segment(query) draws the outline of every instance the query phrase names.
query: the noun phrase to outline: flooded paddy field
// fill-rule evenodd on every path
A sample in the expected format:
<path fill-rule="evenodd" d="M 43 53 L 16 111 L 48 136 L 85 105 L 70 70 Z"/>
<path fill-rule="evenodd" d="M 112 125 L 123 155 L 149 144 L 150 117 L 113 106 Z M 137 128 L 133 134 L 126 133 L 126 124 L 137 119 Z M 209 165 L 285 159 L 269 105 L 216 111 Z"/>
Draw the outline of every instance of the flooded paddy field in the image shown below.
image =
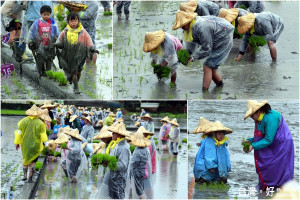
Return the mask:
<path fill-rule="evenodd" d="M 199 189 L 200 184 L 195 184 L 194 193 L 194 198 L 200 199 L 215 198 L 222 199 L 245 198 L 249 199 L 251 196 L 239 196 L 239 189 L 242 188 L 249 190 L 249 187 L 255 187 L 258 183 L 258 176 L 256 173 L 254 161 L 254 152 L 244 153 L 241 144 L 243 136 L 245 139 L 253 137 L 254 127 L 254 121 L 250 118 L 243 120 L 247 107 L 247 101 L 203 101 L 199 102 L 193 101 L 188 102 L 188 131 L 189 129 L 188 141 L 190 148 L 188 151 L 188 156 L 189 174 L 193 173 L 193 168 L 196 155 L 199 149 L 196 144 L 201 141 L 201 134 L 191 134 L 198 124 L 200 117 L 203 117 L 211 121 L 215 121 L 218 120 L 227 127 L 233 130 L 233 134 L 225 135 L 229 138 L 227 147 L 229 151 L 231 164 L 231 172 L 229 172 L 228 183 L 229 189 L 223 191 L 207 190 Z M 278 111 L 282 114 L 288 125 L 293 137 L 295 153 L 294 168 L 294 180 L 299 181 L 299 101 L 295 100 L 280 101 L 276 100 L 270 100 L 269 103 L 273 109 Z M 261 199 L 266 198 L 266 192 L 261 193 L 256 193 L 252 198 L 257 198 Z"/>
<path fill-rule="evenodd" d="M 103 16 L 103 8 L 99 1 L 99 6 L 98 15 L 96 23 L 96 36 L 95 40 L 96 44 L 96 48 L 99 52 L 96 64 L 84 65 L 79 84 L 79 88 L 85 99 L 97 99 L 108 100 L 112 99 L 112 49 L 109 44 L 112 44 L 112 16 Z M 1 97 L 5 99 L 41 99 L 54 98 L 56 96 L 40 88 L 39 84 L 29 80 L 25 76 L 15 75 L 17 76 L 2 78 L 1 81 Z M 28 61 L 22 65 L 31 65 L 33 71 L 36 71 L 35 64 L 33 61 Z M 61 86 L 64 90 L 73 91 L 73 86 L 68 83 L 67 86 Z M 54 63 L 59 71 L 63 71 L 59 67 L 57 58 L 55 58 Z M 48 83 L 59 85 L 59 83 L 47 78 L 45 80 L 50 82 Z M 9 51 L 9 56 L 13 52 L 4 47 L 2 50 Z M 26 52 L 29 56 L 32 52 L 27 48 Z M 2 64 L 6 62 L 1 61 Z"/>
<path fill-rule="evenodd" d="M 230 54 L 224 64 L 220 66 L 218 70 L 224 80 L 224 84 L 223 88 L 216 88 L 213 82 L 207 95 L 202 93 L 203 64 L 205 59 L 191 63 L 187 66 L 181 65 L 177 70 L 177 87 L 169 87 L 170 79 L 164 82 L 158 80 L 154 74 L 151 65 L 150 53 L 145 53 L 142 49 L 144 41 L 145 32 L 151 32 L 159 30 L 164 30 L 182 40 L 182 29 L 174 31 L 172 29 L 176 16 L 177 11 L 181 2 L 163 1 L 156 2 L 150 1 L 133 1 L 130 6 L 130 15 L 129 20 L 117 20 L 117 16 L 115 13 L 113 22 L 114 32 L 114 90 L 113 95 L 114 99 L 232 99 L 259 98 L 266 98 L 279 99 L 285 96 L 296 100 L 299 96 L 299 5 L 299 1 L 265 1 L 265 10 L 278 15 L 284 20 L 284 29 L 278 40 L 276 45 L 278 57 L 277 63 L 273 63 L 267 46 L 261 47 L 256 56 L 251 56 L 246 53 L 242 61 L 238 62 L 233 61 L 238 54 L 238 49 L 241 41 L 234 38 L 234 44 Z M 290 13 L 295 14 L 293 18 L 290 17 Z"/>
<path fill-rule="evenodd" d="M 100 184 L 97 177 L 98 171 L 89 167 L 86 172 L 82 174 L 80 181 L 76 184 L 68 182 L 68 181 L 64 174 L 60 165 L 60 159 L 53 161 L 49 160 L 38 186 L 35 198 L 40 199 L 98 199 Z M 188 144 L 180 142 L 181 146 L 178 154 L 177 161 L 173 159 L 172 155 L 168 152 L 157 151 L 157 170 L 154 176 L 154 182 L 153 186 L 154 194 L 154 198 L 165 199 L 187 199 L 187 187 L 188 153 Z M 16 186 L 15 197 L 20 197 L 27 198 L 29 197 L 23 197 L 20 193 L 24 192 L 24 188 L 28 187 L 28 183 L 20 180 L 19 173 L 23 177 L 22 168 L 22 154 L 20 150 L 16 152 L 14 142 L 14 132 L 17 128 L 17 122 L 25 116 L 18 116 L 14 117 L 10 116 L 2 116 L 2 129 L 3 135 L 1 138 L 1 171 L 16 168 L 15 172 L 8 177 L 3 172 L 1 178 L 7 177 L 7 183 L 17 182 Z M 178 123 L 181 125 L 183 130 L 186 130 L 186 119 L 178 119 Z M 6 193 L 11 184 L 1 185 L 1 191 Z M 180 140 L 187 138 L 187 133 L 181 131 Z M 160 124 L 158 119 L 155 119 L 155 128 L 156 130 L 160 128 Z M 130 120 L 125 120 L 125 124 L 130 126 L 131 122 Z M 154 137 L 158 138 L 159 132 L 155 131 Z M 94 135 L 99 134 L 99 129 L 95 129 Z"/>

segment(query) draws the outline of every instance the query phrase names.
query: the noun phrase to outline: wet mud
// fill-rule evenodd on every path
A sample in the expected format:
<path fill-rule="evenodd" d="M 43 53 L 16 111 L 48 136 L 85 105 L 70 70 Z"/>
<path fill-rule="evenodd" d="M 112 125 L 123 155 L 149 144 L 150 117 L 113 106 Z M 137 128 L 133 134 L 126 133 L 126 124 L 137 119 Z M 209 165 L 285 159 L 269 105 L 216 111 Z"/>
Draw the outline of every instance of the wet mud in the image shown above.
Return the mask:
<path fill-rule="evenodd" d="M 223 124 L 233 130 L 233 134 L 225 135 L 229 138 L 227 147 L 229 151 L 232 171 L 229 174 L 228 180 L 229 189 L 223 191 L 209 190 L 205 190 L 199 189 L 200 184 L 196 184 L 194 190 L 194 198 L 200 199 L 215 198 L 219 199 L 236 198 L 257 198 L 262 199 L 267 197 L 265 192 L 262 193 L 256 192 L 253 197 L 248 195 L 244 196 L 239 195 L 239 191 L 242 187 L 249 191 L 249 188 L 254 187 L 258 184 L 258 176 L 256 173 L 254 161 L 254 155 L 253 151 L 247 154 L 243 152 L 242 140 L 243 136 L 245 139 L 253 137 L 254 127 L 254 121 L 250 118 L 244 121 L 243 117 L 246 111 L 247 105 L 247 101 L 200 101 L 202 102 L 191 101 L 188 105 L 188 128 L 190 133 L 188 137 L 188 142 L 191 147 L 188 151 L 188 156 L 189 174 L 193 174 L 193 168 L 196 155 L 198 151 L 196 144 L 201 141 L 201 134 L 191 134 L 198 124 L 200 117 L 203 117 L 211 121 L 219 120 Z M 294 180 L 299 181 L 299 102 L 291 100 L 289 101 L 280 101 L 273 100 L 269 101 L 272 109 L 279 111 L 285 119 L 293 136 L 295 153 L 294 170 Z"/>
<path fill-rule="evenodd" d="M 238 54 L 238 49 L 241 41 L 234 38 L 234 45 L 227 59 L 224 64 L 220 66 L 218 70 L 224 81 L 224 86 L 218 89 L 213 82 L 212 82 L 208 93 L 202 93 L 203 64 L 205 59 L 192 63 L 187 66 L 181 64 L 177 71 L 177 87 L 170 87 L 170 79 L 164 82 L 157 79 L 150 64 L 151 62 L 150 55 L 142 50 L 145 32 L 150 32 L 160 30 L 164 30 L 182 40 L 182 29 L 174 31 L 172 29 L 177 11 L 181 2 L 170 2 L 133 1 L 130 6 L 130 15 L 129 20 L 118 20 L 115 13 L 113 22 L 114 30 L 114 90 L 113 95 L 114 99 L 232 99 L 259 98 L 265 98 L 280 99 L 284 96 L 290 99 L 297 99 L 299 95 L 299 6 L 299 2 L 295 1 L 265 2 L 265 10 L 277 14 L 283 19 L 285 28 L 279 38 L 276 45 L 278 57 L 277 63 L 273 63 L 267 46 L 261 47 L 259 52 L 254 57 L 246 53 L 242 61 L 238 62 L 233 61 Z M 293 18 L 289 13 L 293 13 Z"/>

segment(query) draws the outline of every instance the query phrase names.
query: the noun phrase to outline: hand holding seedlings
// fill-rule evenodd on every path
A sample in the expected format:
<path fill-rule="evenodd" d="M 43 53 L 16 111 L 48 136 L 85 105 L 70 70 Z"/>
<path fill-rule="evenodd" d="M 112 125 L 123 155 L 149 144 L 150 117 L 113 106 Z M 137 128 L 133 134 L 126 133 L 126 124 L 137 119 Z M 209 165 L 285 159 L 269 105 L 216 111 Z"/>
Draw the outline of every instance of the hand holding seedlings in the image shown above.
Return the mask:
<path fill-rule="evenodd" d="M 167 64 L 168 64 L 166 61 L 160 65 L 163 67 L 167 66 Z"/>
<path fill-rule="evenodd" d="M 188 62 L 188 63 L 193 62 L 194 62 L 194 58 L 192 57 L 191 56 Z"/>

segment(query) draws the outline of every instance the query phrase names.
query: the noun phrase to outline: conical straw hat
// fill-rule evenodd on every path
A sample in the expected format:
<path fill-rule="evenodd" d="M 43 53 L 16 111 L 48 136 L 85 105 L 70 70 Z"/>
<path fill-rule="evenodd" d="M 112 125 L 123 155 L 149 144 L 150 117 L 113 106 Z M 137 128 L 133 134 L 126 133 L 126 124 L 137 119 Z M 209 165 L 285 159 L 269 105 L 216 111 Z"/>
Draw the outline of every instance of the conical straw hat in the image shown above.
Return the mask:
<path fill-rule="evenodd" d="M 146 147 L 150 145 L 151 145 L 151 141 L 149 139 L 145 138 L 143 132 L 139 131 L 137 131 L 134 135 L 129 138 L 129 140 L 131 140 L 130 144 L 131 144 L 138 147 Z"/>
<path fill-rule="evenodd" d="M 93 139 L 96 140 L 106 138 L 112 138 L 112 132 L 108 131 L 108 127 L 106 126 L 107 125 L 103 126 L 99 133 L 95 136 L 94 137 Z"/>
<path fill-rule="evenodd" d="M 93 143 L 93 154 L 97 153 L 95 154 L 97 154 L 102 152 L 106 145 L 104 142 L 99 142 L 101 143 Z"/>
<path fill-rule="evenodd" d="M 45 108 L 53 108 L 57 106 L 55 105 L 53 105 L 49 102 L 51 101 L 45 101 L 44 105 L 40 107 L 44 109 Z"/>
<path fill-rule="evenodd" d="M 87 120 L 91 123 L 92 123 L 91 118 L 90 116 L 86 117 L 82 117 L 82 118 Z"/>
<path fill-rule="evenodd" d="M 249 100 L 247 104 L 247 110 L 245 116 L 244 115 L 244 120 L 246 120 L 246 119 L 257 111 L 266 104 L 269 102 L 267 101 L 265 101 L 259 102 L 255 100 Z"/>
<path fill-rule="evenodd" d="M 59 144 L 66 143 L 69 141 L 69 137 L 65 134 L 63 133 L 62 132 L 54 142 L 55 144 Z"/>
<path fill-rule="evenodd" d="M 72 129 L 68 126 L 67 126 L 63 128 L 59 128 L 59 130 L 57 135 L 59 138 L 60 134 L 65 134 L 65 132 L 70 132 L 71 130 Z M 69 137 L 71 136 L 67 135 L 68 138 L 71 138 Z"/>
<path fill-rule="evenodd" d="M 165 117 L 159 121 L 164 122 L 168 122 L 169 124 L 170 120 L 167 115 L 166 117 Z"/>
<path fill-rule="evenodd" d="M 69 122 L 73 123 L 72 122 L 78 117 L 77 115 L 73 115 L 72 117 L 71 115 Z"/>
<path fill-rule="evenodd" d="M 180 9 L 181 11 L 193 13 L 196 9 L 197 7 L 197 3 L 198 5 L 197 1 L 188 1 L 190 2 L 182 3 L 180 5 Z"/>
<path fill-rule="evenodd" d="M 225 131 L 226 133 L 227 134 L 232 133 L 232 130 L 224 126 L 220 121 L 216 121 L 212 126 L 212 127 L 203 132 L 206 133 L 210 133 L 218 131 Z"/>
<path fill-rule="evenodd" d="M 49 149 L 51 149 L 55 150 L 56 148 L 56 143 L 55 145 L 54 140 L 50 140 L 49 139 L 48 144 Z"/>
<path fill-rule="evenodd" d="M 136 127 L 140 126 L 141 123 L 140 122 L 136 122 L 135 124 L 135 128 Z"/>
<path fill-rule="evenodd" d="M 78 129 L 74 129 L 70 131 L 66 131 L 65 134 L 69 135 L 76 138 L 80 140 L 82 140 L 81 136 L 79 134 L 79 130 Z"/>
<path fill-rule="evenodd" d="M 112 111 L 109 115 L 109 116 L 114 117 L 115 115 Z"/>
<path fill-rule="evenodd" d="M 98 123 L 100 126 L 100 123 L 103 123 L 103 120 L 99 120 Z"/>
<path fill-rule="evenodd" d="M 175 118 L 170 121 L 171 124 L 176 126 L 179 127 L 179 124 L 177 123 L 177 119 Z"/>
<path fill-rule="evenodd" d="M 161 30 L 153 32 L 146 32 L 145 35 L 145 41 L 143 47 L 143 51 L 146 52 L 150 52 L 155 49 L 164 41 L 165 37 L 165 32 Z"/>
<path fill-rule="evenodd" d="M 45 121 L 51 122 L 52 120 L 49 115 L 48 113 L 49 113 L 47 109 L 43 109 L 45 110 L 41 110 L 42 115 L 41 113 L 40 118 Z"/>
<path fill-rule="evenodd" d="M 82 115 L 84 115 L 88 116 L 89 114 L 89 112 L 87 111 L 83 112 Z"/>
<path fill-rule="evenodd" d="M 73 112 L 70 108 L 67 113 L 71 114 L 72 116 Z"/>
<path fill-rule="evenodd" d="M 87 144 L 87 142 L 84 142 L 82 145 L 82 149 L 84 150 Z"/>
<path fill-rule="evenodd" d="M 140 132 L 148 134 L 153 136 L 155 134 L 152 132 L 148 131 L 142 126 L 138 128 L 140 129 L 137 130 L 137 132 Z"/>
<path fill-rule="evenodd" d="M 208 129 L 210 129 L 213 123 L 206 119 L 201 117 L 198 123 L 198 125 L 194 130 L 193 132 L 194 134 L 203 133 Z"/>
<path fill-rule="evenodd" d="M 251 29 L 251 28 L 254 24 L 255 20 L 255 17 L 253 13 L 249 13 L 243 16 L 238 18 L 238 33 L 243 34 L 244 34 Z"/>
<path fill-rule="evenodd" d="M 239 10 L 236 8 L 227 9 L 221 8 L 219 11 L 219 16 L 220 18 L 224 18 L 226 20 L 231 23 L 236 19 L 239 13 Z"/>
<path fill-rule="evenodd" d="M 124 123 L 114 123 L 114 124 L 109 127 L 108 126 L 108 131 L 112 131 L 111 132 L 119 134 L 124 136 L 128 136 L 130 133 L 131 132 L 127 131 Z"/>
<path fill-rule="evenodd" d="M 26 110 L 26 115 L 31 116 L 40 116 L 42 113 L 40 109 L 34 104 L 30 109 Z"/>
<path fill-rule="evenodd" d="M 120 118 L 118 118 L 117 122 L 119 123 L 124 122 L 124 119 Z"/>
<path fill-rule="evenodd" d="M 180 11 L 177 11 L 176 15 L 176 19 L 172 29 L 175 30 L 182 27 L 192 21 L 197 15 L 197 13 L 190 13 L 182 11 L 178 10 Z"/>
<path fill-rule="evenodd" d="M 148 118 L 152 120 L 152 118 L 148 113 L 146 114 L 140 118 L 144 119 L 142 118 Z"/>

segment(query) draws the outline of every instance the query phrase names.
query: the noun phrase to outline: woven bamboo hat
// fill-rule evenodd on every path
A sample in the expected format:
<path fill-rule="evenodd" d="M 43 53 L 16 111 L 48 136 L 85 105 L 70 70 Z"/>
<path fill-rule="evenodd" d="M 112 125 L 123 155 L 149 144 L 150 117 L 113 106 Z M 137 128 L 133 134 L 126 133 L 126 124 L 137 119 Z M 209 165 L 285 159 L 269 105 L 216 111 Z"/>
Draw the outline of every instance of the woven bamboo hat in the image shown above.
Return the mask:
<path fill-rule="evenodd" d="M 105 112 L 110 112 L 110 108 L 109 108 L 105 110 L 107 111 Z"/>
<path fill-rule="evenodd" d="M 153 120 L 151 116 L 147 113 L 148 114 L 146 114 L 140 118 L 143 118 L 141 119 L 148 118 L 150 119 Z"/>
<path fill-rule="evenodd" d="M 56 143 L 55 145 L 54 140 L 49 140 L 48 142 L 48 146 L 51 151 L 51 149 L 55 150 L 56 148 Z"/>
<path fill-rule="evenodd" d="M 103 126 L 99 133 L 95 136 L 94 137 L 93 139 L 96 140 L 106 138 L 112 138 L 112 132 L 108 131 L 108 127 L 106 126 L 107 125 Z"/>
<path fill-rule="evenodd" d="M 208 129 L 210 129 L 213 123 L 206 119 L 201 117 L 196 128 L 195 128 L 193 132 L 194 134 L 203 133 Z"/>
<path fill-rule="evenodd" d="M 148 138 L 144 137 L 144 136 L 143 132 L 139 131 L 135 132 L 137 133 L 133 133 L 135 134 L 129 138 L 130 142 L 130 144 L 131 144 L 138 147 L 146 147 L 150 145 L 151 145 L 151 141 Z"/>
<path fill-rule="evenodd" d="M 148 134 L 152 136 L 154 135 L 154 133 L 146 130 L 142 125 L 140 128 L 139 126 L 139 130 L 138 128 L 137 132 L 140 132 Z"/>
<path fill-rule="evenodd" d="M 53 108 L 58 106 L 54 105 L 53 105 L 49 102 L 51 101 L 45 101 L 44 105 L 40 107 L 43 109 L 46 108 Z"/>
<path fill-rule="evenodd" d="M 180 5 L 180 9 L 181 11 L 193 13 L 196 9 L 197 7 L 197 3 L 198 5 L 197 1 L 188 1 L 190 2 L 182 3 Z"/>
<path fill-rule="evenodd" d="M 84 115 L 88 116 L 89 114 L 89 112 L 87 111 L 83 112 L 82 115 Z"/>
<path fill-rule="evenodd" d="M 69 137 L 65 134 L 63 133 L 62 132 L 54 142 L 55 144 L 59 144 L 66 143 L 69 141 Z"/>
<path fill-rule="evenodd" d="M 112 112 L 108 114 L 110 115 L 108 116 L 114 117 L 116 115 Z"/>
<path fill-rule="evenodd" d="M 226 133 L 227 134 L 232 133 L 232 130 L 224 126 L 220 121 L 216 121 L 216 122 L 212 124 L 212 126 L 208 129 L 204 131 L 205 134 L 214 132 L 219 131 L 225 131 Z"/>
<path fill-rule="evenodd" d="M 79 130 L 78 129 L 74 129 L 70 131 L 65 131 L 65 134 L 69 135 L 76 138 L 80 140 L 82 140 L 81 136 L 79 134 Z"/>
<path fill-rule="evenodd" d="M 102 153 L 103 149 L 105 149 L 106 144 L 103 142 L 99 142 L 101 143 L 93 143 L 93 154 L 95 154 Z"/>
<path fill-rule="evenodd" d="M 164 122 L 168 122 L 169 124 L 170 120 L 167 115 L 166 117 L 165 117 L 159 121 Z"/>
<path fill-rule="evenodd" d="M 73 122 L 78 116 L 76 115 L 72 115 L 70 118 L 69 122 Z"/>
<path fill-rule="evenodd" d="M 255 100 L 249 100 L 247 104 L 247 109 L 246 113 L 244 117 L 244 119 L 245 121 L 248 117 L 252 115 L 262 107 L 269 102 L 267 101 L 265 101 L 259 102 Z"/>
<path fill-rule="evenodd" d="M 254 24 L 255 20 L 255 17 L 253 13 L 249 13 L 243 16 L 238 18 L 238 31 L 240 34 L 244 34 L 251 29 L 251 28 Z"/>
<path fill-rule="evenodd" d="M 136 116 L 136 113 L 134 113 L 133 116 Z"/>
<path fill-rule="evenodd" d="M 126 130 L 125 124 L 123 123 L 114 123 L 114 124 L 109 127 L 108 126 L 108 131 L 122 135 L 126 137 L 126 136 L 130 135 L 130 132 Z"/>
<path fill-rule="evenodd" d="M 84 119 L 85 119 L 91 123 L 92 123 L 91 118 L 90 116 L 86 117 L 81 117 Z"/>
<path fill-rule="evenodd" d="M 153 32 L 146 32 L 145 35 L 145 41 L 143 47 L 143 51 L 146 52 L 150 52 L 155 49 L 164 41 L 165 37 L 165 32 L 161 30 Z"/>
<path fill-rule="evenodd" d="M 52 120 L 49 115 L 49 113 L 47 109 L 41 110 L 42 114 L 39 116 L 42 120 L 46 121 L 51 122 Z"/>
<path fill-rule="evenodd" d="M 179 127 L 179 124 L 177 123 L 177 119 L 175 118 L 170 121 L 171 124 L 176 126 Z"/>
<path fill-rule="evenodd" d="M 135 125 L 135 127 L 139 127 L 141 123 L 140 122 L 136 122 Z"/>
<path fill-rule="evenodd" d="M 59 128 L 58 135 L 57 133 L 58 138 L 61 134 L 65 134 L 65 132 L 70 132 L 71 130 L 72 129 L 68 126 L 67 126 L 63 128 Z M 67 135 L 68 138 L 71 138 L 69 137 L 71 136 Z"/>
<path fill-rule="evenodd" d="M 84 150 L 87 144 L 87 142 L 84 142 L 82 145 L 82 149 Z"/>
<path fill-rule="evenodd" d="M 31 116 L 40 116 L 42 113 L 40 109 L 34 104 L 30 109 L 26 110 L 26 115 Z"/>
<path fill-rule="evenodd" d="M 124 122 L 124 119 L 120 118 L 118 118 L 117 120 L 117 124 L 118 123 Z"/>
<path fill-rule="evenodd" d="M 175 30 L 182 27 L 192 21 L 198 14 L 196 13 L 190 13 L 179 10 L 180 11 L 177 11 L 176 15 L 176 19 L 172 29 Z"/>
<path fill-rule="evenodd" d="M 226 20 L 231 23 L 236 19 L 239 13 L 239 10 L 236 8 L 227 9 L 221 8 L 219 11 L 219 16 L 220 18 L 224 18 Z"/>
<path fill-rule="evenodd" d="M 73 113 L 73 112 L 70 108 L 67 113 L 69 113 L 71 116 Z"/>

